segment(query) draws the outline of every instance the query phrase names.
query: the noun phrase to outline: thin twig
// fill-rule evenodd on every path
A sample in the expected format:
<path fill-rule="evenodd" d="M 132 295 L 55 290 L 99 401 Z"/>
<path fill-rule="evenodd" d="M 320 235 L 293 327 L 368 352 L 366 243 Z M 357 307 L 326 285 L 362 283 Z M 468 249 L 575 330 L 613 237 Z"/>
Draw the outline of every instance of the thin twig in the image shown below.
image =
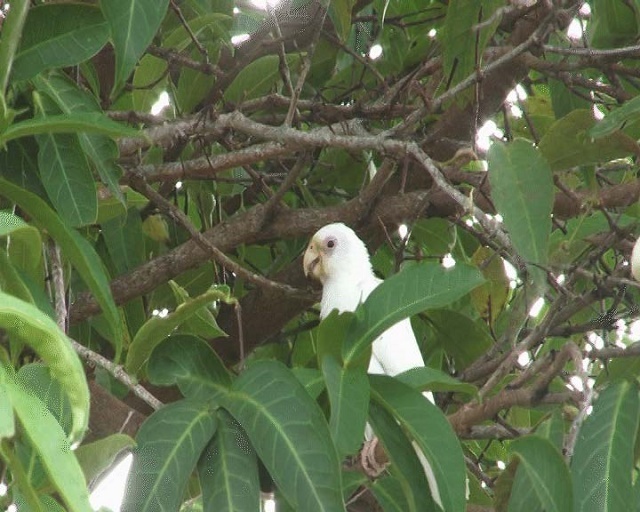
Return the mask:
<path fill-rule="evenodd" d="M 113 377 L 124 384 L 138 397 L 155 410 L 161 408 L 163 404 L 143 387 L 137 383 L 136 379 L 128 374 L 121 365 L 117 365 L 100 354 L 93 351 L 74 340 L 71 340 L 72 346 L 79 355 L 88 362 L 101 367 L 108 371 Z"/>
<path fill-rule="evenodd" d="M 277 38 L 280 42 L 278 46 L 279 66 L 282 77 L 287 90 L 292 97 L 293 95 L 293 88 L 290 69 L 288 63 L 284 44 L 285 42 L 280 27 L 276 13 L 276 10 L 272 8 L 268 5 L 267 9 L 275 30 Z"/>
<path fill-rule="evenodd" d="M 302 154 L 297 160 L 278 189 L 275 194 L 273 194 L 265 204 L 264 208 L 265 214 L 265 220 L 269 218 L 274 209 L 278 206 L 284 195 L 295 183 L 301 172 L 304 170 L 307 159 L 306 154 Z"/>
<path fill-rule="evenodd" d="M 181 23 L 187 32 L 195 46 L 196 46 L 198 50 L 204 57 L 207 64 L 209 61 L 208 53 L 206 49 L 199 41 L 191 29 L 180 8 L 175 1 L 176 0 L 171 0 L 171 7 L 178 17 Z"/>
<path fill-rule="evenodd" d="M 61 257 L 60 249 L 53 239 L 50 239 L 48 245 L 48 253 L 50 266 L 49 269 L 51 280 L 53 284 L 53 290 L 56 319 L 57 324 L 63 332 L 67 333 L 67 317 L 66 294 L 66 289 L 64 281 L 64 274 Z"/>
<path fill-rule="evenodd" d="M 242 314 L 241 305 L 239 301 L 235 301 L 234 307 L 236 315 L 236 319 L 238 328 L 238 337 L 240 360 L 239 365 L 242 370 L 244 367 L 245 359 L 244 336 L 243 331 Z"/>
<path fill-rule="evenodd" d="M 292 123 L 297 109 L 297 104 L 303 87 L 311 67 L 311 61 L 315 51 L 324 22 L 327 13 L 327 9 L 323 9 L 323 11 L 316 27 L 310 44 L 305 55 L 304 54 L 302 65 L 297 82 L 291 93 L 291 101 L 283 124 L 289 127 Z"/>
<path fill-rule="evenodd" d="M 587 416 L 594 397 L 594 391 L 592 386 L 590 385 L 588 372 L 583 369 L 582 362 L 582 355 L 580 351 L 574 344 L 570 342 L 574 349 L 572 354 L 576 373 L 581 379 L 583 391 L 583 399 L 580 405 L 580 410 L 578 414 L 575 418 L 570 428 L 564 444 L 564 454 L 568 462 L 571 461 L 580 428 L 584 420 Z"/>
<path fill-rule="evenodd" d="M 308 297 L 307 292 L 282 283 L 275 282 L 248 270 L 228 257 L 201 233 L 195 227 L 184 213 L 152 188 L 140 174 L 131 174 L 129 180 L 133 188 L 153 202 L 162 211 L 187 230 L 195 242 L 205 251 L 211 254 L 214 259 L 221 265 L 245 280 L 259 286 L 278 290 L 293 296 Z"/>

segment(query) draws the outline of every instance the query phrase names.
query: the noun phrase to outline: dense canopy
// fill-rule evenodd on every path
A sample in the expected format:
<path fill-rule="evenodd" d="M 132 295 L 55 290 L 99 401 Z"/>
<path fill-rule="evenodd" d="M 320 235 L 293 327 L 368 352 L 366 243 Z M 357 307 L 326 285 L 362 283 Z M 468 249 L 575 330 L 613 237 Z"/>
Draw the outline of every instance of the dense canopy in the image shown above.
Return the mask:
<path fill-rule="evenodd" d="M 637 284 L 627 263 L 638 232 L 640 105 L 640 2 L 633 0 L 235 0 L 100 0 L 52 2 L 13 0 L 0 6 L 0 480 L 0 509 L 85 511 L 96 479 L 126 449 L 135 452 L 123 510 L 259 510 L 261 490 L 272 493 L 280 511 L 435 510 L 412 441 L 432 462 L 445 511 L 570 511 L 629 510 L 639 494 L 636 445 L 640 404 L 637 385 L 640 360 Z M 349 224 L 367 244 L 376 274 L 386 280 L 354 314 L 332 315 L 319 323 L 319 286 L 303 276 L 302 255 L 313 232 L 334 221 Z M 371 342 L 391 325 L 409 316 L 427 367 L 394 377 L 365 375 Z M 374 457 L 386 470 L 375 476 L 360 464 L 358 439 L 368 421 L 381 441 Z M 437 405 L 426 403 L 420 392 L 434 391 Z"/>

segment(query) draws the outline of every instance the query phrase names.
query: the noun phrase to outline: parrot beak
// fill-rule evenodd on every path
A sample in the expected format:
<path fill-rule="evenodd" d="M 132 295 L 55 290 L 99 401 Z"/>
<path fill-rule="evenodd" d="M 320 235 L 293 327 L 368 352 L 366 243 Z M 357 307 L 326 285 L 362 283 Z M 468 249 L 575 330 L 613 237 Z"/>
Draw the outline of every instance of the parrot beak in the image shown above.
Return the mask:
<path fill-rule="evenodd" d="M 318 252 L 316 248 L 314 243 L 310 243 L 310 244 L 305 252 L 303 259 L 303 266 L 304 272 L 306 277 L 312 276 L 317 278 L 317 272 L 316 272 L 318 265 L 322 266 L 321 263 L 321 256 Z"/>

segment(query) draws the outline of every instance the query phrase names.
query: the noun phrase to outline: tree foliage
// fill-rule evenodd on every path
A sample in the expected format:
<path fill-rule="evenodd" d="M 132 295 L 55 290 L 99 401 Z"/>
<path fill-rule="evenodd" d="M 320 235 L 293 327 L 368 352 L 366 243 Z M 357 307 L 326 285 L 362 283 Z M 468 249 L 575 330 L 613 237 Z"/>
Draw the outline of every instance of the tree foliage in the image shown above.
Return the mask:
<path fill-rule="evenodd" d="M 284 0 L 259 6 L 245 0 L 91 0 L 86 2 L 13 0 L 2 9 L 0 45 L 0 481 L 8 487 L 0 506 L 37 511 L 89 511 L 89 490 L 124 449 L 135 453 L 122 510 L 259 510 L 261 490 L 274 493 L 279 511 L 437 510 L 415 448 L 429 459 L 445 511 L 583 511 L 636 510 L 639 496 L 637 461 L 640 349 L 637 340 L 638 283 L 631 278 L 629 260 L 640 213 L 638 206 L 640 2 L 623 0 L 481 0 Z M 301 254 L 309 237 L 321 226 L 338 220 L 353 226 L 368 244 L 376 272 L 387 279 L 354 314 L 331 315 L 320 324 L 315 307 L 320 291 L 302 275 Z M 386 328 L 409 315 L 427 365 L 392 378 L 365 374 L 371 342 Z M 380 440 L 374 451 L 360 453 L 366 421 Z M 150 111 L 165 94 L 170 103 L 162 112 Z M 436 393 L 436 406 L 422 399 L 425 389 Z"/>

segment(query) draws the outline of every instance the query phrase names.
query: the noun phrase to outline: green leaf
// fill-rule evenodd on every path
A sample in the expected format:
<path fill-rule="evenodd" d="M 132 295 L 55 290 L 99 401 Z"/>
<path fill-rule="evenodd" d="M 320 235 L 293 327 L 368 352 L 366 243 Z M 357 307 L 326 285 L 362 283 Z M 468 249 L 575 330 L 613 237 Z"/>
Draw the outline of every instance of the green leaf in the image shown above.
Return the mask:
<path fill-rule="evenodd" d="M 621 132 L 615 132 L 609 135 L 601 135 L 594 139 L 591 130 L 599 126 L 590 110 L 575 110 L 553 124 L 540 141 L 539 149 L 546 159 L 553 171 L 568 169 L 574 167 L 597 163 L 638 154 L 638 146 L 634 139 Z"/>
<path fill-rule="evenodd" d="M 30 4 L 29 0 L 18 0 L 13 3 L 11 10 L 4 15 L 4 28 L 0 45 L 0 96 L 4 98 L 7 89 L 15 55 L 21 40 L 23 30 Z"/>
<path fill-rule="evenodd" d="M 340 464 L 324 417 L 320 409 L 288 369 L 278 361 L 256 361 L 234 382 L 231 393 L 223 400 L 223 405 L 243 427 L 256 451 L 280 490 L 296 510 L 330 512 L 345 510 L 342 498 Z"/>
<path fill-rule="evenodd" d="M 119 216 L 101 223 L 101 231 L 106 246 L 112 261 L 118 274 L 120 275 L 132 270 L 145 261 L 145 241 L 142 235 L 142 224 L 139 211 L 135 208 L 130 208 L 124 216 Z"/>
<path fill-rule="evenodd" d="M 372 398 L 383 406 L 407 431 L 415 441 L 428 461 L 433 471 L 444 510 L 454 512 L 464 510 L 465 500 L 466 472 L 462 450 L 458 439 L 442 411 L 430 402 L 419 392 L 391 377 L 379 375 L 370 375 Z"/>
<path fill-rule="evenodd" d="M 218 410 L 218 427 L 215 437 L 209 444 L 202 455 L 198 463 L 198 473 L 203 494 L 203 510 L 212 511 L 254 512 L 261 510 L 260 495 L 260 485 L 258 473 L 258 464 L 255 452 L 241 426 L 225 410 Z"/>
<path fill-rule="evenodd" d="M 374 400 L 370 405 L 369 409 L 370 421 L 376 435 L 382 443 L 391 463 L 390 470 L 391 475 L 398 479 L 402 486 L 405 498 L 408 504 L 407 510 L 414 512 L 438 511 L 438 509 L 430 494 L 425 472 L 410 441 L 407 437 L 390 412 Z"/>
<path fill-rule="evenodd" d="M 74 227 L 84 226 L 95 222 L 98 206 L 95 183 L 87 160 L 83 151 L 78 142 L 77 138 L 69 134 L 61 135 L 45 134 L 37 137 L 39 147 L 38 158 L 41 180 L 53 205 L 66 223 Z"/>
<path fill-rule="evenodd" d="M 20 217 L 8 212 L 0 211 L 0 239 L 10 235 L 11 242 L 9 245 L 8 251 L 11 260 L 18 268 L 32 276 L 38 275 L 42 264 L 42 240 L 39 231 L 35 228 L 24 222 Z"/>
<path fill-rule="evenodd" d="M 53 72 L 45 76 L 41 74 L 33 80 L 39 92 L 47 95 L 57 106 L 63 114 L 71 114 L 75 112 L 101 112 L 100 104 L 94 96 L 82 89 L 62 73 Z M 124 204 L 124 198 L 118 182 L 122 172 L 116 161 L 119 153 L 117 146 L 114 141 L 104 135 L 80 133 L 78 136 L 82 149 L 97 171 L 101 179 L 117 199 Z"/>
<path fill-rule="evenodd" d="M 497 211 L 502 215 L 506 227 L 510 235 L 513 246 L 526 263 L 544 265 L 548 258 L 548 243 L 551 230 L 551 216 L 554 199 L 554 189 L 551 171 L 542 155 L 530 142 L 520 139 L 508 144 L 494 143 L 488 152 L 489 174 L 493 201 Z"/>
<path fill-rule="evenodd" d="M 307 368 L 295 367 L 290 370 L 307 391 L 312 398 L 316 399 L 325 388 L 325 382 L 322 374 L 319 370 L 312 368 Z"/>
<path fill-rule="evenodd" d="M 555 410 L 550 417 L 540 424 L 536 429 L 536 435 L 544 438 L 548 440 L 561 452 L 563 448 L 564 434 L 564 422 L 560 410 Z"/>
<path fill-rule="evenodd" d="M 49 368 L 52 376 L 62 387 L 67 394 L 70 402 L 73 415 L 72 427 L 70 433 L 71 442 L 80 441 L 88 425 L 89 407 L 89 392 L 83 368 L 68 339 L 51 318 L 47 316 L 31 304 L 4 293 L 0 291 L 0 327 L 6 331 L 10 339 L 15 338 L 32 347 Z"/>
<path fill-rule="evenodd" d="M 69 260 L 93 293 L 109 323 L 112 338 L 116 343 L 116 361 L 118 360 L 123 336 L 120 316 L 113 300 L 106 275 L 103 269 L 101 261 L 91 245 L 74 230 L 67 227 L 47 204 L 35 195 L 19 187 L 4 179 L 0 178 L 0 194 L 14 202 L 27 212 L 38 225 L 47 230 L 54 240 L 58 243 L 67 259 Z"/>
<path fill-rule="evenodd" d="M 355 4 L 355 0 L 335 0 L 330 2 L 327 13 L 331 20 L 335 28 L 337 35 L 342 42 L 346 42 L 351 31 L 351 18 L 352 10 Z"/>
<path fill-rule="evenodd" d="M 77 449 L 75 453 L 84 475 L 87 483 L 91 483 L 107 471 L 110 470 L 116 459 L 123 451 L 131 449 L 135 446 L 135 441 L 126 434 L 117 433 L 91 443 L 84 444 Z"/>
<path fill-rule="evenodd" d="M 482 56 L 486 46 L 498 25 L 501 17 L 497 17 L 492 23 L 484 27 L 478 33 L 474 29 L 478 23 L 489 19 L 497 8 L 503 6 L 503 2 L 499 0 L 486 0 L 470 2 L 466 0 L 450 0 L 448 4 L 447 13 L 442 33 L 443 61 L 443 67 L 447 78 L 452 74 L 450 85 L 455 85 L 473 72 L 483 62 L 476 62 L 476 56 Z"/>
<path fill-rule="evenodd" d="M 49 368 L 40 363 L 32 363 L 21 367 L 17 374 L 17 381 L 23 388 L 41 400 L 53 416 L 63 429 L 66 435 L 69 435 L 72 425 L 72 411 L 69 399 L 59 381 L 54 379 Z"/>
<path fill-rule="evenodd" d="M 441 307 L 447 305 L 461 297 L 484 281 L 483 277 L 476 268 L 460 263 L 449 269 L 445 269 L 440 265 L 433 263 L 424 263 L 411 266 L 386 280 L 372 292 L 364 303 L 359 306 L 356 312 L 357 319 L 348 331 L 347 340 L 342 350 L 346 367 L 383 332 L 404 318 L 428 309 Z"/>
<path fill-rule="evenodd" d="M 231 383 L 231 377 L 224 365 L 217 355 L 205 341 L 191 335 L 175 334 L 165 339 L 152 353 L 147 368 L 147 375 L 150 382 L 156 385 L 165 386 L 178 385 L 181 392 L 185 397 L 203 400 L 209 399 L 214 400 L 221 394 L 226 394 Z"/>
<path fill-rule="evenodd" d="M 108 27 L 99 9 L 91 5 L 76 3 L 54 3 L 41 5 L 30 9 L 24 26 L 20 48 L 16 56 L 13 69 L 13 78 L 17 80 L 29 79 L 45 69 L 59 68 L 76 65 L 92 57 L 108 42 Z"/>
<path fill-rule="evenodd" d="M 167 11 L 169 0 L 101 0 L 100 5 L 109 26 L 116 56 L 116 65 L 114 86 L 113 91 L 119 90 L 131 73 L 142 55 L 154 37 Z"/>
<path fill-rule="evenodd" d="M 429 367 L 416 367 L 394 376 L 395 378 L 411 387 L 420 391 L 453 392 L 459 392 L 474 396 L 477 394 L 478 390 L 474 385 L 460 381 L 440 370 Z"/>
<path fill-rule="evenodd" d="M 228 31 L 224 24 L 233 22 L 233 17 L 219 12 L 208 12 L 208 8 L 206 13 L 189 20 L 188 30 L 184 24 L 181 24 L 163 40 L 163 46 L 171 48 L 179 51 L 183 51 L 193 43 L 193 35 L 197 36 L 201 34 L 211 37 L 211 36 L 229 39 L 228 35 Z"/>
<path fill-rule="evenodd" d="M 153 414 L 143 423 L 136 437 L 137 446 L 129 476 L 122 511 L 127 512 L 147 512 L 171 510 L 178 511 L 190 476 L 203 450 L 216 431 L 217 423 L 215 414 L 210 404 L 188 400 L 182 400 L 164 406 Z"/>
<path fill-rule="evenodd" d="M 519 463 L 509 502 L 509 511 L 535 510 L 537 505 L 547 512 L 566 512 L 572 510 L 573 502 L 571 490 L 571 478 L 567 467 L 562 456 L 556 447 L 552 445 L 550 441 L 537 436 L 528 436 L 516 440 L 511 443 L 511 451 L 518 456 Z"/>
<path fill-rule="evenodd" d="M 15 425 L 14 416 L 9 393 L 4 384 L 4 371 L 0 366 L 0 441 L 5 438 L 12 438 L 15 434 Z"/>
<path fill-rule="evenodd" d="M 475 321 L 458 311 L 450 309 L 439 309 L 427 312 L 428 323 L 431 325 L 433 334 L 430 340 L 436 346 L 445 351 L 447 355 L 453 359 L 456 369 L 460 370 L 465 368 L 486 352 L 494 343 L 486 324 L 481 320 Z"/>
<path fill-rule="evenodd" d="M 42 402 L 14 383 L 6 382 L 10 398 L 16 415 L 29 442 L 37 452 L 51 482 L 71 512 L 86 512 L 90 509 L 89 498 L 83 474 L 66 437 L 61 427 Z"/>
<path fill-rule="evenodd" d="M 571 466 L 571 471 L 573 479 L 574 511 L 590 511 L 628 510 L 629 501 L 632 491 L 632 475 L 634 464 L 634 444 L 638 428 L 638 420 L 640 408 L 637 385 L 624 381 L 619 381 L 603 390 L 593 404 L 593 411 L 585 420 L 578 434 Z"/>
<path fill-rule="evenodd" d="M 576 109 L 592 109 L 592 104 L 588 99 L 590 91 L 576 84 L 571 84 L 571 87 L 561 80 L 549 78 L 548 83 L 548 91 L 555 119 L 560 119 Z M 556 47 L 570 48 L 572 44 L 565 34 L 559 33 L 551 33 L 547 43 Z M 549 53 L 545 55 L 546 60 L 553 63 L 563 61 L 566 57 L 563 55 L 553 53 Z M 546 96 L 544 88 L 537 97 L 543 98 Z"/>
<path fill-rule="evenodd" d="M 38 173 L 37 156 L 37 145 L 34 138 L 28 137 L 9 142 L 0 152 L 0 176 L 33 193 L 39 196 L 44 196 L 45 192 Z"/>
<path fill-rule="evenodd" d="M 2 249 L 0 249 L 0 290 L 1 290 L 22 300 L 29 303 L 36 303 L 29 289 L 21 278 L 17 270 L 9 259 L 7 253 Z"/>
<path fill-rule="evenodd" d="M 592 14 L 587 30 L 590 45 L 596 48 L 619 48 L 635 42 L 638 32 L 638 5 L 634 2 L 629 3 L 623 2 L 613 2 L 606 0 L 592 0 L 590 4 L 592 8 Z"/>
<path fill-rule="evenodd" d="M 592 128 L 588 130 L 588 135 L 596 139 L 612 134 L 623 127 L 626 122 L 637 120 L 640 116 L 640 98 L 638 96 L 613 109 L 606 114 L 604 118 L 594 124 Z"/>
<path fill-rule="evenodd" d="M 211 339 L 226 336 L 226 333 L 219 327 L 213 314 L 209 308 L 201 308 L 181 325 L 181 331 L 206 339 Z M 172 280 L 168 283 L 171 288 L 178 304 L 186 303 L 189 299 L 189 293 L 174 281 Z"/>
<path fill-rule="evenodd" d="M 140 136 L 138 131 L 113 121 L 103 114 L 95 112 L 78 112 L 78 113 L 40 117 L 14 123 L 0 134 L 0 145 L 4 145 L 11 140 L 23 137 L 48 133 L 63 133 L 82 132 L 102 134 L 113 137 L 129 136 L 133 137 Z"/>
<path fill-rule="evenodd" d="M 383 507 L 384 512 L 406 512 L 409 508 L 403 489 L 401 482 L 395 477 L 388 475 L 377 479 L 369 486 L 379 504 Z"/>
<path fill-rule="evenodd" d="M 326 355 L 322 361 L 322 369 L 331 407 L 331 413 L 329 427 L 340 457 L 357 452 L 362 443 L 368 410 L 369 396 L 369 384 L 365 367 L 346 367 L 342 365 L 331 355 Z"/>
<path fill-rule="evenodd" d="M 132 374 L 136 374 L 146 362 L 156 346 L 170 334 L 180 325 L 193 315 L 200 309 L 217 300 L 229 300 L 228 293 L 224 290 L 214 288 L 178 306 L 175 311 L 163 318 L 155 316 L 148 320 L 137 332 L 132 342 L 127 355 L 126 364 L 127 371 Z"/>
<path fill-rule="evenodd" d="M 343 494 L 345 501 L 357 491 L 361 486 L 365 485 L 368 481 L 368 477 L 359 471 L 355 470 L 343 470 L 342 474 L 343 488 Z"/>
<path fill-rule="evenodd" d="M 225 101 L 236 103 L 260 97 L 270 92 L 274 92 L 281 80 L 279 55 L 267 55 L 257 59 L 243 68 L 225 91 L 224 96 Z M 289 67 L 292 72 L 300 65 L 300 57 L 297 55 L 287 55 L 287 60 Z"/>

